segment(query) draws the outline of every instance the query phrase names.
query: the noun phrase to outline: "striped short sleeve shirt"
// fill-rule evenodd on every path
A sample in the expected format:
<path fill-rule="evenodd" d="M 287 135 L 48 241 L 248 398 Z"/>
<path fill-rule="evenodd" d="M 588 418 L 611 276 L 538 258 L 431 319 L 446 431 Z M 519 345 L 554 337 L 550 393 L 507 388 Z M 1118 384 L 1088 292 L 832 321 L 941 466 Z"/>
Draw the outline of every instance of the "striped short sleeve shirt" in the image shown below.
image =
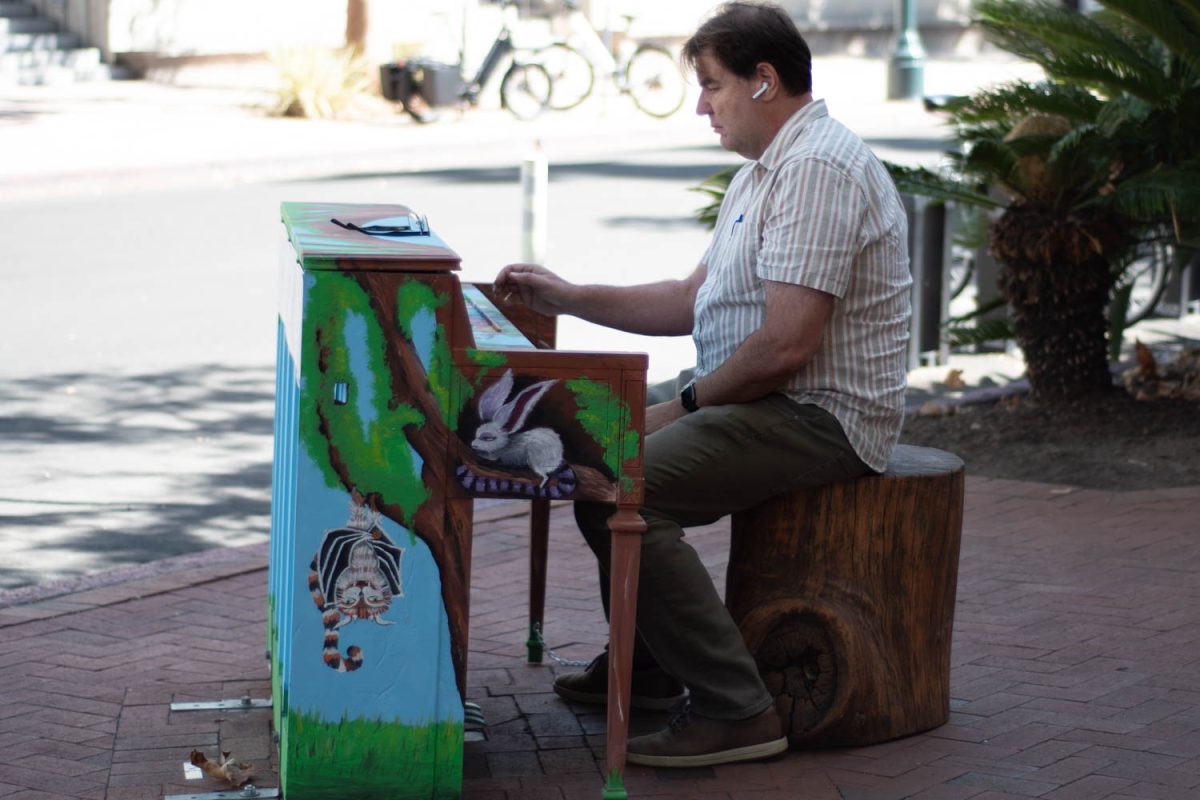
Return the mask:
<path fill-rule="evenodd" d="M 911 280 L 907 250 L 907 225 L 902 202 L 891 178 L 860 137 L 828 116 L 824 101 L 814 101 L 801 108 L 788 120 L 758 161 L 749 162 L 736 174 L 724 198 L 712 240 L 703 259 L 708 276 L 696 295 L 693 332 L 699 377 L 715 370 L 762 324 L 765 311 L 765 280 L 801 285 L 833 295 L 837 300 L 819 348 L 812 360 L 781 389 L 797 402 L 816 404 L 836 416 L 858 456 L 871 468 L 882 472 L 898 438 L 903 416 Z"/>

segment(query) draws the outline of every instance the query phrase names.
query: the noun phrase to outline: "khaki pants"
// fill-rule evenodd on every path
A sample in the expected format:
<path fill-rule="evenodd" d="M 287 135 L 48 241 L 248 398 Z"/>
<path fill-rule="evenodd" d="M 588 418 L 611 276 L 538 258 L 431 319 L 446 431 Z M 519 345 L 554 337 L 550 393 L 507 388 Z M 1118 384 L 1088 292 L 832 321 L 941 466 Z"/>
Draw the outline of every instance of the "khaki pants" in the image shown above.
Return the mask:
<path fill-rule="evenodd" d="M 825 484 L 860 476 L 871 471 L 855 454 L 834 416 L 816 406 L 798 404 L 777 393 L 750 403 L 704 407 L 645 438 L 646 496 L 642 514 L 648 525 L 642 542 L 634 665 L 644 668 L 653 662 L 686 685 L 696 714 L 717 719 L 743 719 L 757 714 L 773 703 L 753 660 L 698 554 L 684 539 L 683 528 L 709 524 L 733 512 L 758 505 L 770 497 L 804 486 Z M 579 528 L 600 562 L 602 595 L 606 613 L 610 536 L 606 521 L 615 509 L 606 503 L 574 503 Z"/>

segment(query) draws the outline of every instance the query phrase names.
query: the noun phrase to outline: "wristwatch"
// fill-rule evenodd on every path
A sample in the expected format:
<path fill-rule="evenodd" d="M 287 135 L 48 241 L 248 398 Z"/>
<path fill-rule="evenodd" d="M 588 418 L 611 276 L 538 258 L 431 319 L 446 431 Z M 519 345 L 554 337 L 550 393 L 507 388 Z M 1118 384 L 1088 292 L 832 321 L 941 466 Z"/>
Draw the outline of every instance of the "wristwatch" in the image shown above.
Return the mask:
<path fill-rule="evenodd" d="M 690 413 L 699 410 L 699 406 L 696 400 L 695 387 L 695 381 L 693 380 L 684 386 L 679 395 L 682 406 Z"/>

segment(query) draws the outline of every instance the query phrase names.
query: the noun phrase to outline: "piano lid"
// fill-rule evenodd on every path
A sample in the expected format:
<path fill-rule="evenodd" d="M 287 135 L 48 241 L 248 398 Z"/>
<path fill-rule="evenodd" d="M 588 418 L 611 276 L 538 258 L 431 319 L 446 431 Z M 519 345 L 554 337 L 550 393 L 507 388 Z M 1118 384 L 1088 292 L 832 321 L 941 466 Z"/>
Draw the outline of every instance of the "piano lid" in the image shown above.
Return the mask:
<path fill-rule="evenodd" d="M 339 261 L 353 261 L 355 269 L 387 271 L 447 271 L 459 269 L 461 258 L 430 230 L 426 219 L 403 205 L 286 202 L 281 205 L 282 221 L 301 265 L 308 270 L 339 270 Z"/>

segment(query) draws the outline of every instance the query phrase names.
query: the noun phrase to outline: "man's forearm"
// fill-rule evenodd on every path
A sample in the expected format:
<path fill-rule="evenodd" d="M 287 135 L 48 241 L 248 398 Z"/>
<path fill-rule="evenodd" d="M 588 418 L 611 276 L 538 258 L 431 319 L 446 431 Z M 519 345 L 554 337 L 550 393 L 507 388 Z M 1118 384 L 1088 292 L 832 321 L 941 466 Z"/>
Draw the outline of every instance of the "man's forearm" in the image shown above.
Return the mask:
<path fill-rule="evenodd" d="M 692 295 L 687 281 L 676 280 L 632 286 L 581 285 L 564 311 L 593 323 L 637 334 L 666 336 L 691 334 L 693 320 Z"/>
<path fill-rule="evenodd" d="M 760 329 L 746 339 L 730 357 L 717 369 L 696 381 L 695 390 L 698 403 L 702 406 L 720 405 L 753 401 L 779 389 L 803 366 L 807 359 L 801 361 L 799 355 L 790 355 L 786 347 L 774 341 Z"/>
<path fill-rule="evenodd" d="M 783 387 L 791 377 L 806 366 L 819 349 L 826 325 L 832 313 L 834 299 L 831 295 L 799 286 L 767 282 L 767 311 L 762 326 L 744 340 L 734 352 L 716 369 L 695 383 L 696 398 L 699 405 L 719 405 L 752 401 Z"/>

